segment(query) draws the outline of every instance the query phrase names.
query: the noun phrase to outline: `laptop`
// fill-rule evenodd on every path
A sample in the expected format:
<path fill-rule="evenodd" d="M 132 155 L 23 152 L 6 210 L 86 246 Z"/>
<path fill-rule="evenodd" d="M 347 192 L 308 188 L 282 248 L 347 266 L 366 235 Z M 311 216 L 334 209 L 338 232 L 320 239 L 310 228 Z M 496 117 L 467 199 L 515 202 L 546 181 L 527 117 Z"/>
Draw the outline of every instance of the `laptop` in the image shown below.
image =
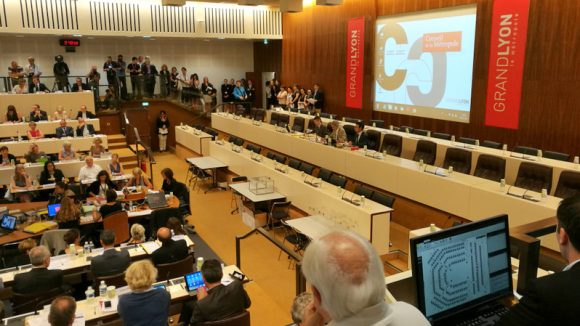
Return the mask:
<path fill-rule="evenodd" d="M 156 209 L 166 207 L 168 206 L 166 198 L 164 193 L 163 192 L 160 192 L 156 193 L 148 194 L 146 198 L 148 204 L 150 209 Z"/>
<path fill-rule="evenodd" d="M 48 215 L 50 219 L 54 219 L 59 211 L 60 211 L 61 204 L 49 204 L 47 207 Z"/>
<path fill-rule="evenodd" d="M 196 271 L 198 272 L 193 272 L 185 275 L 184 277 L 185 283 L 185 290 L 191 293 L 195 292 L 198 288 L 205 285 L 202 276 L 201 271 Z"/>
<path fill-rule="evenodd" d="M 11 233 L 16 230 L 17 219 L 15 216 L 7 215 L 3 215 L 1 220 L 0 221 L 0 236 L 2 236 Z"/>
<path fill-rule="evenodd" d="M 418 308 L 433 325 L 493 325 L 509 310 L 500 302 L 512 295 L 512 277 L 510 261 L 508 215 L 501 215 L 487 219 L 465 224 L 411 239 L 412 270 L 416 288 Z"/>

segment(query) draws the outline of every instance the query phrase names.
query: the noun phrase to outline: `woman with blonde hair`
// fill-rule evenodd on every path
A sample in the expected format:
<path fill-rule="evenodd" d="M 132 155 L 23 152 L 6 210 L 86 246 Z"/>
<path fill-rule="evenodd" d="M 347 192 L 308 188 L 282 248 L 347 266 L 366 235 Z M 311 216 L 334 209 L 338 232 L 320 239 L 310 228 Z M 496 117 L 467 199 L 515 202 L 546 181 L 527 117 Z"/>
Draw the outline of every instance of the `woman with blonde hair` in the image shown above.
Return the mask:
<path fill-rule="evenodd" d="M 61 201 L 61 205 L 60 209 L 55 218 L 55 220 L 58 224 L 60 229 L 64 229 L 79 228 L 81 214 L 79 206 L 75 203 L 75 199 L 71 197 L 65 196 Z"/>
<path fill-rule="evenodd" d="M 15 168 L 15 175 L 11 178 L 10 191 L 14 194 L 14 198 L 21 202 L 31 202 L 32 198 L 32 192 L 17 192 L 20 190 L 28 190 L 32 187 L 32 183 L 31 179 L 28 175 L 23 164 L 17 164 Z"/>
<path fill-rule="evenodd" d="M 338 144 L 344 143 L 347 141 L 347 137 L 346 133 L 344 129 L 337 120 L 333 120 L 330 124 L 332 131 L 330 136 L 332 140 L 333 140 Z"/>
<path fill-rule="evenodd" d="M 130 231 L 131 237 L 129 241 L 127 243 L 128 245 L 132 245 L 139 244 L 145 242 L 145 229 L 141 224 L 137 223 L 136 223 L 131 226 L 131 227 Z"/>
<path fill-rule="evenodd" d="M 90 155 L 95 158 L 100 158 L 102 154 L 103 154 L 106 152 L 106 148 L 102 145 L 102 141 L 101 138 L 95 138 L 93 142 L 93 144 L 90 149 Z"/>
<path fill-rule="evenodd" d="M 125 280 L 132 292 L 122 295 L 119 298 L 117 310 L 125 325 L 137 325 L 164 326 L 168 325 L 169 309 L 171 298 L 169 293 L 163 289 L 156 289 L 152 288 L 152 284 L 156 282 L 157 274 L 157 270 L 153 265 L 150 260 L 141 260 L 131 264 L 125 272 Z"/>
<path fill-rule="evenodd" d="M 143 171 L 138 167 L 135 167 L 132 172 L 133 175 L 129 181 L 126 186 L 129 187 L 133 186 L 138 187 L 145 187 L 149 189 L 153 189 L 153 186 L 147 176 L 143 175 Z"/>
<path fill-rule="evenodd" d="M 27 136 L 29 140 L 35 140 L 39 139 L 44 138 L 44 135 L 40 129 L 37 129 L 37 123 L 33 121 L 32 121 L 30 122 L 29 123 L 29 128 L 30 128 L 27 132 Z"/>

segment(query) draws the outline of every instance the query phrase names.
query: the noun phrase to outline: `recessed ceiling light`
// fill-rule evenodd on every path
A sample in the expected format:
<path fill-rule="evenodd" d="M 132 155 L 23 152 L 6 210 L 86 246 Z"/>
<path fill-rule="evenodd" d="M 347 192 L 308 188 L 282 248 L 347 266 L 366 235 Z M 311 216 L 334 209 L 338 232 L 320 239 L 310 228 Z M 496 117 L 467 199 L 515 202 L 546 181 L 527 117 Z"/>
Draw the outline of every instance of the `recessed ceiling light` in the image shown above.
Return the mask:
<path fill-rule="evenodd" d="M 144 35 L 143 38 L 150 38 L 152 37 L 148 35 Z"/>
<path fill-rule="evenodd" d="M 16 35 L 17 38 L 24 38 L 24 35 Z"/>
<path fill-rule="evenodd" d="M 82 37 L 82 34 L 75 34 L 72 36 L 77 37 Z"/>

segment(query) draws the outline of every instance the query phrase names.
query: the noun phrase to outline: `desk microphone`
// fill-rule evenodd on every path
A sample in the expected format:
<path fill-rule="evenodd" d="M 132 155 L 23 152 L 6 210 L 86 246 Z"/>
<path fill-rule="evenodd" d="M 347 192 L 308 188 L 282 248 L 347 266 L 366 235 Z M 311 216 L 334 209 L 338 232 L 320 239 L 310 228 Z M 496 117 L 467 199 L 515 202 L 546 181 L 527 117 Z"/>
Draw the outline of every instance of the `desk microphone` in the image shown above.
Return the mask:
<path fill-rule="evenodd" d="M 170 285 L 170 281 L 169 276 L 170 278 L 171 271 L 167 271 L 166 276 L 166 282 L 168 286 Z"/>

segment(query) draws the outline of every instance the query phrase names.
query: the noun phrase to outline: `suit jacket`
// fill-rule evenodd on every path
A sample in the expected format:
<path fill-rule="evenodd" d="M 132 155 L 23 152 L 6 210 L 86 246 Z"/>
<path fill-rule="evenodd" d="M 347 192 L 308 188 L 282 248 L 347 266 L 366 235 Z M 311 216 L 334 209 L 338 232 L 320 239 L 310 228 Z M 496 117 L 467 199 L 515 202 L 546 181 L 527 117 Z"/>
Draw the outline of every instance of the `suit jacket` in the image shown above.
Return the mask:
<path fill-rule="evenodd" d="M 325 137 L 329 134 L 328 128 L 326 126 L 322 125 L 319 126 L 321 127 L 318 127 L 314 126 L 313 131 L 314 133 L 320 137 L 324 138 Z"/>
<path fill-rule="evenodd" d="M 92 119 L 96 118 L 96 116 L 93 112 L 87 111 L 86 110 L 86 115 L 87 119 Z M 82 112 L 80 111 L 79 110 L 76 117 L 77 119 L 82 118 Z"/>
<path fill-rule="evenodd" d="M 130 256 L 128 251 L 124 250 L 118 251 L 115 249 L 109 249 L 104 251 L 102 255 L 96 256 L 92 258 L 91 263 L 91 269 L 92 273 L 96 276 L 107 276 L 122 273 L 129 267 L 130 263 Z"/>
<path fill-rule="evenodd" d="M 38 84 L 38 86 L 34 84 L 30 83 L 32 84 L 29 84 L 29 93 L 44 92 L 49 91 L 45 84 L 41 83 Z"/>
<path fill-rule="evenodd" d="M 557 325 L 561 326 L 570 325 L 580 325 L 580 261 L 569 270 L 536 279 L 530 286 L 518 304 L 513 307 L 496 325 L 524 325 L 528 326 L 537 325 Z"/>
<path fill-rule="evenodd" d="M 72 137 L 74 136 L 74 132 L 73 128 L 69 126 L 65 126 L 64 129 L 61 127 L 56 128 L 56 134 L 57 138 L 68 137 Z"/>
<path fill-rule="evenodd" d="M 50 291 L 51 289 L 62 287 L 63 283 L 63 275 L 61 270 L 49 270 L 45 268 L 34 268 L 30 271 L 25 273 L 15 275 L 12 287 L 15 293 L 24 294 L 30 294 Z"/>
<path fill-rule="evenodd" d="M 239 314 L 251 306 L 251 301 L 243 286 L 242 282 L 238 280 L 235 280 L 227 286 L 221 285 L 221 284 L 213 288 L 208 291 L 208 296 L 201 300 L 195 302 L 191 320 L 191 324 L 195 325 L 198 323 L 205 321 L 215 321 L 225 319 Z"/>
<path fill-rule="evenodd" d="M 95 134 L 95 132 L 94 128 L 92 124 L 85 124 L 85 128 L 87 128 L 88 128 L 90 136 Z M 81 128 L 77 127 L 76 130 L 76 135 L 80 137 L 84 136 L 83 135 L 83 130 L 84 128 Z"/>
<path fill-rule="evenodd" d="M 171 263 L 176 262 L 183 259 L 188 255 L 188 251 L 187 244 L 185 240 L 181 240 L 175 241 L 171 239 L 165 243 L 163 243 L 161 247 L 153 252 L 151 256 L 152 261 L 155 265 Z"/>
<path fill-rule="evenodd" d="M 33 113 L 35 112 L 31 112 L 29 116 L 29 121 L 33 121 L 36 122 L 44 120 L 48 120 L 48 116 L 46 111 L 40 110 L 40 116 L 38 117 Z"/>
<path fill-rule="evenodd" d="M 82 82 L 80 89 L 79 87 L 76 83 L 72 85 L 71 91 L 73 92 L 77 92 L 87 90 L 91 90 L 91 89 L 87 84 L 83 83 Z"/>
<path fill-rule="evenodd" d="M 360 133 L 360 137 L 359 135 L 355 135 L 353 140 L 352 143 L 353 146 L 356 146 L 361 148 L 365 146 L 366 144 L 368 147 L 368 140 L 365 132 L 364 131 Z"/>
<path fill-rule="evenodd" d="M 316 101 L 314 105 L 315 108 L 317 109 L 321 109 L 323 108 L 324 100 L 324 93 L 321 91 L 319 90 L 313 94 L 313 99 L 317 100 Z"/>

